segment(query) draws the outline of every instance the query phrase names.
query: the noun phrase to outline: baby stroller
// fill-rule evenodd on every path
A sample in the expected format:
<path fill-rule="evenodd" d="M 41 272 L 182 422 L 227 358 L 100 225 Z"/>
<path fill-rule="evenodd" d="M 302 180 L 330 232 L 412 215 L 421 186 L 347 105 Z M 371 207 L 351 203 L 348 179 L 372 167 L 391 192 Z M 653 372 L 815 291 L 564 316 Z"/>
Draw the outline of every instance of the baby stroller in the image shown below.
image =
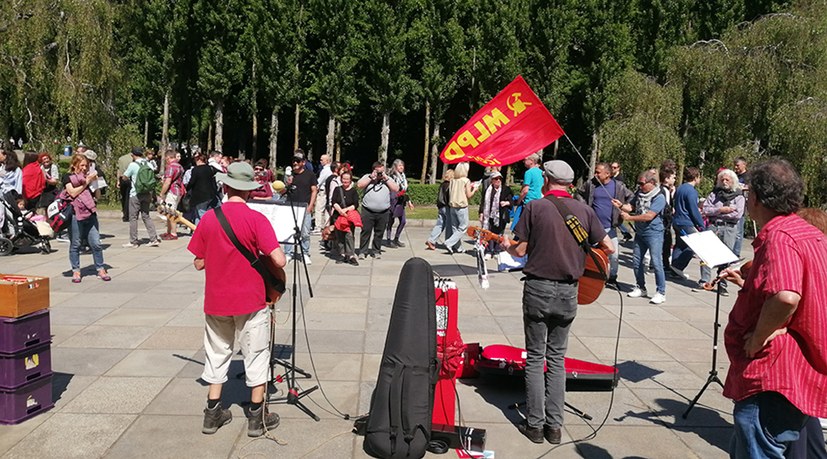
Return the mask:
<path fill-rule="evenodd" d="M 0 223 L 0 256 L 5 256 L 10 254 L 18 248 L 28 246 L 38 248 L 42 253 L 47 254 L 51 252 L 51 247 L 49 239 L 49 235 L 43 235 L 36 225 L 24 217 L 17 205 L 17 200 L 20 196 L 14 191 L 10 191 L 5 194 L 0 201 L 2 201 L 2 210 L 4 217 Z"/>

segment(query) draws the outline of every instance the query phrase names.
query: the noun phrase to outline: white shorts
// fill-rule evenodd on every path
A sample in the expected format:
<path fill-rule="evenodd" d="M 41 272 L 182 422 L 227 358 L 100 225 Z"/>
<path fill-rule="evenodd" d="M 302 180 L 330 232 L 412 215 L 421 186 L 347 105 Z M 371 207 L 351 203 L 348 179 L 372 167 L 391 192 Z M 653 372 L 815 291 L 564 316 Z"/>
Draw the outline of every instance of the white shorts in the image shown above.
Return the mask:
<path fill-rule="evenodd" d="M 235 316 L 222 316 L 206 315 L 206 321 L 204 343 L 206 353 L 205 366 L 201 379 L 211 384 L 222 384 L 228 380 L 227 376 L 230 363 L 234 354 L 234 345 L 237 339 L 244 359 L 247 387 L 253 387 L 267 383 L 270 358 L 270 315 L 267 307 L 253 313 Z"/>

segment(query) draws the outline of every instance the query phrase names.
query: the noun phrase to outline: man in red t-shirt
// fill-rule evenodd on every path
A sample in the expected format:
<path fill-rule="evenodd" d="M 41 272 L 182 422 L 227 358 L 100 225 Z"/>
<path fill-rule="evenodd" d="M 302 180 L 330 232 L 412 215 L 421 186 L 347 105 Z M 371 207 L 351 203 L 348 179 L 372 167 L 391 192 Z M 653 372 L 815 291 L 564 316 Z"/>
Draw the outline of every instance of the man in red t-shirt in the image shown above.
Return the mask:
<path fill-rule="evenodd" d="M 783 457 L 792 443 L 799 439 L 799 432 L 812 416 L 827 417 L 827 238 L 817 229 L 796 215 L 803 201 L 803 182 L 790 163 L 782 159 L 773 158 L 756 165 L 751 171 L 746 208 L 761 229 L 753 243 L 756 254 L 745 280 L 739 270 L 725 270 L 727 279 L 742 287 L 725 328 L 725 346 L 731 362 L 723 394 L 734 401 L 734 431 L 730 454 L 735 458 L 758 457 Z"/>
<path fill-rule="evenodd" d="M 188 246 L 188 250 L 195 255 L 194 268 L 206 271 L 204 310 L 206 317 L 205 339 L 206 361 L 202 379 L 210 384 L 202 432 L 210 435 L 232 420 L 230 410 L 221 408 L 220 400 L 223 383 L 227 381 L 227 373 L 234 351 L 234 342 L 239 342 L 244 359 L 247 386 L 251 388 L 251 404 L 245 411 L 248 418 L 248 436 L 255 437 L 263 435 L 265 429 L 274 429 L 280 421 L 277 414 L 268 412 L 263 405 L 270 361 L 270 318 L 266 306 L 265 286 L 262 277 L 230 240 L 220 223 L 213 209 L 202 218 Z M 253 168 L 244 161 L 230 164 L 227 173 L 216 173 L 215 180 L 222 182 L 228 200 L 220 207 L 240 244 L 253 254 L 268 254 L 277 268 L 283 268 L 287 261 L 270 223 L 262 214 L 249 208 L 246 203 L 252 190 L 261 186 L 255 181 Z"/>

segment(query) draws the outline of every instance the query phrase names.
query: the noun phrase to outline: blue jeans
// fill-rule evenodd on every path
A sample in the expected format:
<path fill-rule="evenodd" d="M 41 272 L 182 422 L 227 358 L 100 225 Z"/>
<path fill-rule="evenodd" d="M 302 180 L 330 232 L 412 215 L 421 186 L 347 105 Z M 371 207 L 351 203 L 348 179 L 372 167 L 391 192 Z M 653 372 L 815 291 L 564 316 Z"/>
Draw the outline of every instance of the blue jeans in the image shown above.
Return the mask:
<path fill-rule="evenodd" d="M 547 425 L 554 427 L 562 426 L 565 395 L 565 385 L 566 377 L 564 362 L 569 331 L 577 311 L 577 283 L 569 284 L 542 279 L 527 279 L 524 284 L 523 297 L 523 317 L 526 346 L 526 367 L 525 371 L 527 420 L 528 426 L 537 428 Z M 549 370 L 544 372 L 544 362 Z"/>
<path fill-rule="evenodd" d="M 693 234 L 699 231 L 693 226 L 673 225 L 676 240 L 674 249 L 672 253 L 671 266 L 682 271 L 687 267 L 694 255 L 694 253 L 681 238 L 681 236 Z"/>
<path fill-rule="evenodd" d="M 762 458 L 773 458 L 782 459 L 787 448 L 799 438 L 799 433 L 810 417 L 805 415 L 780 394 L 775 392 L 763 392 L 735 403 L 733 412 L 734 422 L 734 430 L 732 439 L 730 443 L 730 458 L 735 459 Z"/>
<path fill-rule="evenodd" d="M 312 216 L 311 212 L 306 211 L 304 215 L 304 220 L 302 221 L 301 232 L 301 247 L 305 256 L 310 256 L 310 231 Z M 294 256 L 294 244 L 291 242 L 283 244 L 284 252 L 288 260 Z M 292 235 L 289 239 L 292 241 Z"/>
<path fill-rule="evenodd" d="M 449 238 L 445 240 L 445 245 L 448 250 L 455 250 L 461 248 L 461 239 L 467 229 L 469 221 L 468 207 L 458 208 L 449 207 L 448 210 L 449 219 L 451 223 L 452 231 Z"/>
<path fill-rule="evenodd" d="M 69 252 L 69 259 L 72 271 L 75 272 L 80 272 L 80 248 L 81 240 L 86 240 L 92 252 L 94 262 L 96 270 L 100 270 L 105 269 L 102 249 L 100 241 L 99 226 L 97 214 L 93 214 L 85 220 L 79 220 L 72 218 L 69 230 L 70 241 Z"/>
<path fill-rule="evenodd" d="M 432 243 L 436 243 L 437 239 L 443 231 L 443 227 L 446 226 L 447 218 L 448 207 L 447 206 L 438 209 L 437 221 L 430 234 L 428 241 Z"/>
<path fill-rule="evenodd" d="M 651 262 L 655 271 L 655 277 L 657 292 L 665 295 L 665 275 L 663 267 L 662 258 L 663 232 L 658 232 L 654 234 L 646 234 L 639 232 L 635 235 L 634 245 L 633 258 L 637 287 L 642 290 L 646 290 L 645 281 L 646 266 L 643 262 L 643 258 L 648 250 L 650 254 Z"/>

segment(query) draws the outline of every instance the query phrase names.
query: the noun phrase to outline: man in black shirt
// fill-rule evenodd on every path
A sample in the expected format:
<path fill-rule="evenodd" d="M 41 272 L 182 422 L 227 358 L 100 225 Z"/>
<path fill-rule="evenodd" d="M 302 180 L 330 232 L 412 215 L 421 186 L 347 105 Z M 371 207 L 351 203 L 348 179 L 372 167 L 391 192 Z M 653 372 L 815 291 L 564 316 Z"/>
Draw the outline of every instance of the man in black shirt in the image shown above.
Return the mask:
<path fill-rule="evenodd" d="M 203 153 L 199 152 L 194 155 L 195 166 L 192 170 L 190 179 L 186 186 L 187 192 L 189 193 L 191 206 L 194 208 L 196 217 L 194 223 L 197 223 L 209 209 L 217 207 L 218 203 L 217 189 L 215 179 L 215 169 L 208 165 L 206 156 Z"/>
<path fill-rule="evenodd" d="M 288 201 L 292 201 L 293 205 L 298 206 L 305 207 L 304 219 L 301 228 L 301 244 L 304 256 L 304 260 L 306 264 L 311 264 L 310 253 L 310 244 L 309 239 L 312 215 L 311 213 L 314 208 L 318 190 L 317 179 L 314 173 L 305 168 L 306 160 L 302 151 L 297 149 L 292 159 L 292 174 L 288 180 L 288 187 L 285 189 L 288 194 Z M 294 244 L 290 243 L 284 243 L 284 252 L 289 260 L 297 260 L 299 255 L 294 253 Z"/>

